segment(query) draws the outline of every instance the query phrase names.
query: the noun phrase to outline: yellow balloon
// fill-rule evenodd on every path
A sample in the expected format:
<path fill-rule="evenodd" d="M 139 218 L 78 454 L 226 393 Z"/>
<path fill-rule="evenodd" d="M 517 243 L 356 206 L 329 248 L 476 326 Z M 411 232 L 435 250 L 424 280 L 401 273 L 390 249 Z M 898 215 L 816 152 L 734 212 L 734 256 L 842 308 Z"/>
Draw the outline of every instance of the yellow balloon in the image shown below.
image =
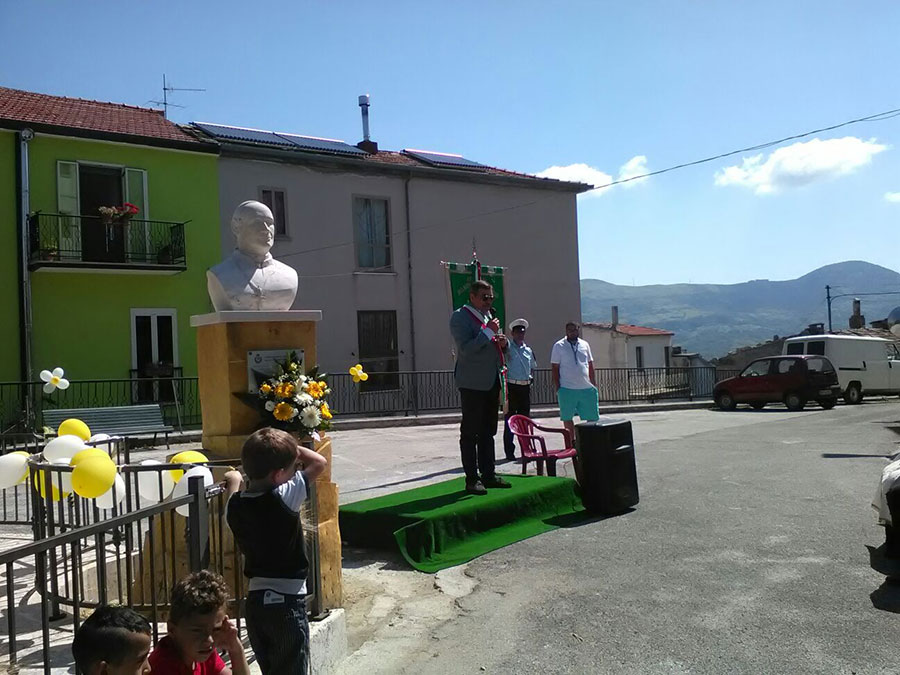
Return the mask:
<path fill-rule="evenodd" d="M 51 475 L 51 501 L 59 501 L 62 497 L 67 495 L 68 493 L 62 491 L 58 473 L 49 472 Z M 45 470 L 35 470 L 32 475 L 34 484 L 38 491 L 42 499 L 46 499 L 46 485 Z"/>
<path fill-rule="evenodd" d="M 181 464 L 201 464 L 209 461 L 207 457 L 199 451 L 190 450 L 184 451 L 173 456 L 169 461 L 170 463 Z M 176 483 L 180 480 L 184 472 L 179 469 L 169 471 L 173 479 Z"/>
<path fill-rule="evenodd" d="M 74 418 L 70 418 L 61 423 L 57 431 L 57 436 L 70 435 L 74 435 L 85 441 L 89 440 L 92 434 L 88 426 L 83 421 Z"/>
<path fill-rule="evenodd" d="M 108 458 L 90 457 L 79 462 L 75 467 L 72 473 L 72 485 L 75 493 L 84 498 L 96 498 L 108 491 L 115 481 L 117 473 L 117 466 Z"/>
<path fill-rule="evenodd" d="M 74 467 L 83 460 L 93 457 L 100 457 L 112 461 L 106 451 L 95 447 L 90 447 L 80 451 L 71 458 L 70 466 Z"/>

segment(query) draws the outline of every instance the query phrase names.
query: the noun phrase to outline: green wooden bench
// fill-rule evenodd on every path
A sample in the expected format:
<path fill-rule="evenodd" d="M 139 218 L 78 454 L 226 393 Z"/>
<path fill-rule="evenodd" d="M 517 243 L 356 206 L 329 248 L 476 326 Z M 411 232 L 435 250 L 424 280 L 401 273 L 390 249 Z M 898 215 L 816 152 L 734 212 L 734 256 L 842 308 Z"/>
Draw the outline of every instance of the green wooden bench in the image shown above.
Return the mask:
<path fill-rule="evenodd" d="M 87 425 L 93 434 L 102 433 L 112 436 L 132 436 L 140 434 L 153 434 L 154 445 L 158 434 L 165 434 L 167 448 L 170 447 L 169 434 L 175 428 L 166 424 L 160 405 L 156 404 L 140 404 L 142 405 L 120 406 L 99 408 L 49 409 L 43 411 L 44 425 L 55 430 L 65 420 L 71 418 L 79 419 Z"/>

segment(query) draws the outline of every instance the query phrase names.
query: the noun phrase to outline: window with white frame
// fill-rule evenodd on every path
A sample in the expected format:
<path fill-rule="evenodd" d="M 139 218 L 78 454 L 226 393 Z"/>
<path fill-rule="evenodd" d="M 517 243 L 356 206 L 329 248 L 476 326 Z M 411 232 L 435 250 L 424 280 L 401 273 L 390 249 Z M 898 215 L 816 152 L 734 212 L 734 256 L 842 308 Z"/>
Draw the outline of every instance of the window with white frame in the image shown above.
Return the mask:
<path fill-rule="evenodd" d="M 177 334 L 177 313 L 175 309 L 161 308 L 141 308 L 131 310 L 131 329 L 132 377 L 135 381 L 133 394 L 137 401 L 162 401 L 173 400 L 172 378 L 178 375 L 179 362 Z"/>

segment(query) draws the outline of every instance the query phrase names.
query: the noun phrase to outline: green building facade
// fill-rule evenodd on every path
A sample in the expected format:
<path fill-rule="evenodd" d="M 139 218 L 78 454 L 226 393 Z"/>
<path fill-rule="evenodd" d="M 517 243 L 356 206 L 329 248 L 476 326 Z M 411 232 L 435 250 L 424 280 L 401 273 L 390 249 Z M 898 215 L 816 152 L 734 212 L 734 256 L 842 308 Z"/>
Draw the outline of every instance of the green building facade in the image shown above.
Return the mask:
<path fill-rule="evenodd" d="M 29 271 L 31 312 L 31 381 L 37 380 L 40 370 L 62 367 L 69 380 L 127 379 L 197 375 L 196 340 L 189 317 L 213 310 L 206 291 L 206 270 L 221 259 L 216 146 L 165 120 L 159 111 L 0 89 L 0 282 L 5 292 L 0 295 L 0 382 L 20 381 L 25 376 L 23 343 L 26 305 L 21 264 Z M 22 262 L 21 219 L 22 195 L 27 187 L 27 251 Z M 120 207 L 127 202 L 138 208 L 134 215 L 100 216 L 99 207 Z M 23 100 L 34 107 L 28 119 L 10 119 L 21 110 Z M 27 154 L 27 180 L 22 174 L 22 154 Z M 125 400 L 95 403 L 111 405 L 137 402 Z M 9 99 L 18 99 L 19 108 L 11 108 Z"/>

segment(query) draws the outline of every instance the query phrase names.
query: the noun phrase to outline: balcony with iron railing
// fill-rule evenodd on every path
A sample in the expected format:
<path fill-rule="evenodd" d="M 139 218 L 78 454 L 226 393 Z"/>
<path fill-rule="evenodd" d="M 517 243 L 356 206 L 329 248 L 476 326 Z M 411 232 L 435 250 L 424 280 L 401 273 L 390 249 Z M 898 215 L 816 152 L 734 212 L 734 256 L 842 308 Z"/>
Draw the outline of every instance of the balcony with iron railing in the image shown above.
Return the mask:
<path fill-rule="evenodd" d="M 78 216 L 37 212 L 29 217 L 29 268 L 33 270 L 43 269 L 90 270 L 94 272 L 100 270 L 168 274 L 172 274 L 186 270 L 186 258 L 184 228 L 186 223 L 132 219 L 126 222 L 105 223 L 99 216 Z"/>

